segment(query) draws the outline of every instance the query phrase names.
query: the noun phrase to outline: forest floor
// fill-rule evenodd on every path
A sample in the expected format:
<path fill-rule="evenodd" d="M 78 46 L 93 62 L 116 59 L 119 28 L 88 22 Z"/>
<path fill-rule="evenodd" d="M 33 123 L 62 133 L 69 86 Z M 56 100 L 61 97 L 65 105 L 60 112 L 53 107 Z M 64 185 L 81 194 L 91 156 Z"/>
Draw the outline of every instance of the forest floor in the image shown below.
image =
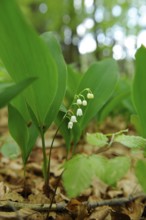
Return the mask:
<path fill-rule="evenodd" d="M 83 220 L 81 219 L 90 220 L 134 220 L 145 219 L 146 211 L 145 207 L 146 197 L 142 192 L 141 188 L 137 181 L 132 168 L 128 172 L 116 185 L 115 187 L 110 187 L 98 179 L 94 179 L 90 187 L 82 193 L 82 195 L 74 199 L 69 199 L 64 191 L 61 180 L 58 182 L 61 173 L 60 166 L 64 163 L 66 155 L 65 143 L 60 134 L 58 134 L 55 140 L 52 152 L 51 163 L 50 190 L 49 198 L 43 194 L 43 188 L 44 182 L 42 172 L 42 153 L 40 140 L 38 140 L 26 167 L 26 176 L 24 181 L 24 175 L 22 161 L 20 156 L 13 159 L 8 158 L 0 154 L 0 220 L 7 219 L 14 219 L 21 220 L 25 219 L 32 220 L 55 220 L 53 219 L 62 220 Z M 127 124 L 120 115 L 113 118 L 108 118 L 103 125 L 98 128 L 103 133 L 115 132 L 127 128 Z M 135 155 L 131 153 L 131 151 L 125 147 L 116 144 L 109 150 L 102 153 L 108 158 L 112 158 L 118 155 L 122 156 L 125 155 L 129 156 L 134 163 L 135 159 Z M 0 111 L 0 125 L 1 145 L 3 145 L 5 139 L 7 139 L 9 135 L 7 125 L 7 113 L 5 109 Z M 91 146 L 90 147 L 83 138 L 79 144 L 77 151 L 79 153 L 91 154 L 96 153 L 95 147 Z M 49 147 L 56 129 L 53 125 L 46 135 L 46 142 L 47 150 L 49 153 Z M 56 193 L 51 211 L 48 212 L 54 190 L 58 185 Z M 96 128 L 92 123 L 87 130 L 90 132 L 95 132 Z M 131 134 L 135 133 L 133 127 L 128 125 L 130 135 Z M 93 202 L 97 203 L 96 207 L 89 208 L 88 204 Z M 142 157 L 142 153 L 140 152 L 136 154 L 137 159 Z"/>

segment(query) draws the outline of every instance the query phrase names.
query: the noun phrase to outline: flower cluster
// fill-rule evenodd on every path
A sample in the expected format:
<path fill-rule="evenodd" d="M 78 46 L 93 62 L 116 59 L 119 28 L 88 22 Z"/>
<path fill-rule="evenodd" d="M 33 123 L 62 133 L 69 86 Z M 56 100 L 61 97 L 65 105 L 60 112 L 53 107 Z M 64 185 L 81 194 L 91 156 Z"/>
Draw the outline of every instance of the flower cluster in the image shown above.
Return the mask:
<path fill-rule="evenodd" d="M 77 106 L 76 114 L 75 114 L 71 111 L 72 116 L 71 114 L 70 119 L 68 123 L 68 129 L 72 129 L 75 122 L 76 124 L 77 122 L 77 117 L 81 117 L 83 114 L 82 106 L 87 106 L 88 103 L 83 94 L 83 92 L 87 91 L 87 96 L 86 94 L 87 99 L 92 99 L 94 98 L 94 94 L 92 93 L 90 89 L 87 88 L 83 90 L 80 94 L 75 96 L 74 102 L 73 104 Z"/>

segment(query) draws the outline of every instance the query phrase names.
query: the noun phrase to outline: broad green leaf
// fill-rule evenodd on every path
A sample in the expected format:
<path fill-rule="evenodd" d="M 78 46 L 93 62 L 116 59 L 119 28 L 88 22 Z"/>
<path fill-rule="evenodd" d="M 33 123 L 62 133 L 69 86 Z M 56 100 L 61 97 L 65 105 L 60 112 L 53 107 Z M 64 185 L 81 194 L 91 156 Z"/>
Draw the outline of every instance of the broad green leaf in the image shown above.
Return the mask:
<path fill-rule="evenodd" d="M 55 120 L 55 122 L 60 129 L 59 130 L 63 137 L 65 141 L 67 149 L 69 150 L 70 148 L 72 138 L 72 134 L 71 131 L 67 128 L 68 120 L 69 122 L 68 118 L 65 118 L 63 121 L 63 118 L 66 113 L 67 112 L 61 111 L 60 110 Z"/>
<path fill-rule="evenodd" d="M 58 74 L 58 85 L 57 92 L 50 109 L 46 116 L 45 121 L 46 128 L 48 128 L 52 122 L 56 117 L 60 107 L 65 94 L 66 88 L 66 84 L 67 72 L 66 67 L 61 51 L 61 49 L 56 39 L 51 32 L 47 32 L 42 35 L 43 40 L 47 43 L 48 48 L 56 62 Z"/>
<path fill-rule="evenodd" d="M 85 74 L 84 74 L 77 91 L 77 94 L 84 90 L 86 88 L 90 88 L 94 95 L 94 99 L 90 100 L 88 100 L 88 104 L 83 110 L 83 115 L 79 120 L 80 128 L 81 128 L 80 132 L 76 138 L 76 140 L 79 140 L 82 130 L 86 127 L 88 123 L 98 112 L 104 104 L 105 104 L 112 94 L 116 86 L 118 79 L 118 70 L 117 63 L 112 59 L 109 59 L 98 62 L 92 65 Z"/>
<path fill-rule="evenodd" d="M 114 185 L 119 180 L 127 173 L 130 167 L 130 159 L 126 157 L 118 156 L 120 157 L 117 157 L 108 161 L 106 165 L 106 170 L 105 174 L 104 181 L 105 182 L 110 185 Z"/>
<path fill-rule="evenodd" d="M 90 88 L 94 95 L 94 99 L 92 100 L 88 100 L 88 104 L 84 110 L 84 112 L 83 116 L 80 121 L 81 128 L 85 128 L 85 127 L 89 121 L 93 118 L 104 104 L 105 104 L 112 94 L 116 86 L 118 79 L 118 67 L 116 62 L 112 59 L 108 59 L 96 63 L 92 65 L 84 75 L 80 83 L 78 90 L 78 92 L 80 92 L 86 88 Z"/>
<path fill-rule="evenodd" d="M 35 83 L 26 90 L 24 94 L 27 101 L 31 107 L 37 118 L 39 122 L 43 124 L 56 94 L 57 88 L 57 82 L 58 78 L 57 73 L 57 68 L 54 60 L 51 54 L 43 40 L 39 38 L 33 29 L 26 22 L 15 0 L 1 0 L 0 5 L 0 57 L 9 73 L 14 80 L 14 81 L 19 82 L 27 78 L 32 77 L 37 77 L 38 79 Z M 19 109 L 21 113 L 25 112 L 23 108 Z"/>
<path fill-rule="evenodd" d="M 136 129 L 139 134 L 142 134 L 142 129 L 139 116 L 136 114 L 132 114 L 130 118 L 131 123 L 135 126 Z"/>
<path fill-rule="evenodd" d="M 146 161 L 140 160 L 139 160 L 136 165 L 135 170 L 136 176 L 144 191 L 146 194 L 146 178 L 145 174 L 146 168 Z"/>
<path fill-rule="evenodd" d="M 133 98 L 137 113 L 139 117 L 142 130 L 142 134 L 140 134 L 144 137 L 146 137 L 146 98 L 145 100 L 146 94 L 146 48 L 143 46 L 142 46 L 137 50 L 136 57 L 136 70 L 133 85 Z"/>
<path fill-rule="evenodd" d="M 10 100 L 19 94 L 33 82 L 36 78 L 29 78 L 31 79 L 27 79 L 20 82 L 16 84 L 9 84 L 12 86 L 8 86 L 7 82 L 6 84 L 4 83 L 0 84 L 0 88 L 1 86 L 3 91 L 0 94 L 0 108 L 4 107 Z"/>
<path fill-rule="evenodd" d="M 19 148 L 23 148 L 23 145 L 25 149 L 26 148 L 29 137 L 27 126 L 25 121 L 21 114 L 18 111 L 18 110 L 11 105 L 9 103 L 8 110 L 8 122 L 9 130 L 12 136 L 18 144 L 21 147 Z"/>
<path fill-rule="evenodd" d="M 34 146 L 35 146 L 36 140 L 38 136 L 38 132 L 34 124 L 30 122 L 29 126 L 27 123 L 27 126 L 29 134 L 29 138 L 27 144 L 26 152 L 25 159 L 25 163 L 26 163 L 29 156 Z"/>
<path fill-rule="evenodd" d="M 119 80 L 113 94 L 112 95 L 108 101 L 101 109 L 99 112 L 98 117 L 98 121 L 102 122 L 108 115 L 112 113 L 112 114 L 118 111 L 120 111 L 120 112 L 126 109 L 130 110 L 129 109 L 129 105 L 128 107 L 127 103 L 129 104 L 130 101 L 127 101 L 127 100 L 131 98 L 131 84 L 130 80 L 127 79 L 127 77 L 120 76 L 119 79 Z M 126 100 L 126 104 L 125 103 Z"/>
<path fill-rule="evenodd" d="M 8 109 L 8 124 L 9 130 L 12 136 L 19 146 L 21 150 L 22 156 L 23 161 L 24 165 L 26 164 L 28 157 L 34 146 L 38 133 L 36 130 L 36 129 L 33 124 L 27 124 L 23 117 L 20 113 L 16 108 L 9 104 Z"/>
<path fill-rule="evenodd" d="M 66 99 L 65 99 L 67 103 L 67 106 L 70 106 L 74 98 L 74 96 L 76 92 L 78 86 L 80 82 L 82 75 L 81 73 L 78 73 L 72 65 L 68 65 L 67 68 L 68 72 L 67 70 L 68 74 L 67 81 L 67 88 L 65 96 Z"/>
<path fill-rule="evenodd" d="M 67 193 L 67 195 L 71 198 L 75 197 L 79 195 L 87 188 L 88 188 L 91 183 L 91 182 L 93 175 L 90 161 L 88 157 L 84 155 L 77 155 L 65 163 L 65 170 L 64 170 L 62 178 L 63 178 L 63 184 Z"/>
<path fill-rule="evenodd" d="M 130 94 L 130 92 L 128 91 L 124 92 L 122 92 L 122 93 L 115 96 L 111 98 L 107 104 L 101 111 L 100 117 L 99 119 L 101 123 L 119 104 L 120 103 L 122 102 L 124 98 L 127 98 Z"/>
<path fill-rule="evenodd" d="M 132 136 L 131 134 L 131 136 L 123 134 L 121 134 L 116 136 L 115 135 L 114 141 L 118 142 L 130 148 L 146 148 L 146 139 L 143 138 L 139 136 Z"/>
<path fill-rule="evenodd" d="M 106 137 L 107 136 L 101 133 L 90 133 L 92 134 L 88 133 L 87 134 L 87 142 L 92 145 L 99 147 L 103 147 L 108 144 L 108 138 Z"/>
<path fill-rule="evenodd" d="M 92 155 L 89 157 L 92 168 L 93 171 L 95 176 L 96 176 L 100 179 L 104 181 L 105 177 L 106 168 L 107 160 L 105 157 L 95 155 L 94 153 L 93 155 Z"/>
<path fill-rule="evenodd" d="M 43 127 L 43 125 L 39 124 L 39 122 L 31 108 L 27 102 L 27 107 L 29 114 L 31 118 L 31 119 L 36 127 L 38 131 L 39 133 Z"/>
<path fill-rule="evenodd" d="M 109 160 L 105 158 L 94 155 L 91 155 L 90 158 L 90 160 L 92 164 L 92 168 L 94 171 L 96 176 L 100 178 L 101 180 L 110 185 L 114 185 L 120 179 L 124 176 L 130 167 L 130 159 L 126 157 L 117 157 Z"/>

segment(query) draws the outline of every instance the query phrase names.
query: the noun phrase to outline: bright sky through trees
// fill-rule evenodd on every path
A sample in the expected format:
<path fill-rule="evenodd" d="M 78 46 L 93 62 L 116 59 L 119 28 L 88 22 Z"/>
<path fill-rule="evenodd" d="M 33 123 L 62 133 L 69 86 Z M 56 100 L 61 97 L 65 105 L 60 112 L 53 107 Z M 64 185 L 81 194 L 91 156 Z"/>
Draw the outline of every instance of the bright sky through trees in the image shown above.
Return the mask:
<path fill-rule="evenodd" d="M 122 27 L 118 25 L 114 25 L 109 31 L 110 32 L 112 32 L 114 39 L 116 43 L 113 47 L 113 57 L 118 60 L 119 59 L 124 59 L 128 54 L 128 58 L 133 58 L 136 50 L 142 44 L 146 46 L 146 30 L 143 30 L 139 32 L 138 36 L 132 35 L 126 36 Z M 95 51 L 97 47 L 97 45 L 93 35 L 91 34 L 85 34 L 87 29 L 91 29 L 94 25 L 94 21 L 92 19 L 88 19 L 81 24 L 77 27 L 77 32 L 79 36 L 83 36 L 83 37 L 79 44 L 79 51 L 82 55 L 83 54 Z M 139 12 L 135 7 L 131 7 L 128 11 L 128 26 L 133 28 L 138 24 L 142 27 L 146 27 L 146 5 L 141 5 Z M 110 44 L 110 39 L 107 32 L 107 36 L 105 36 L 105 34 L 101 32 L 97 37 L 98 37 L 98 42 L 102 44 Z M 97 22 L 101 22 L 104 18 L 104 8 L 102 7 L 97 9 L 95 15 L 95 19 Z M 112 15 L 116 17 L 120 16 L 122 12 L 122 8 L 118 5 L 115 5 L 112 9 Z M 92 7 L 92 3 L 93 1 L 85 0 L 86 5 L 87 9 Z M 126 49 L 127 53 L 125 51 Z"/>
<path fill-rule="evenodd" d="M 135 52 L 138 47 L 142 44 L 146 46 L 146 0 L 133 0 L 129 1 L 123 0 L 114 0 L 109 4 L 109 0 L 102 0 L 98 1 L 94 0 L 73 0 L 71 7 L 67 2 L 63 1 L 64 7 L 68 8 L 64 13 L 63 18 L 61 18 L 61 12 L 57 22 L 57 17 L 50 18 L 50 5 L 56 3 L 48 3 L 44 1 L 40 4 L 38 8 L 42 15 L 46 15 L 48 12 L 48 20 L 46 19 L 48 23 L 48 30 L 50 27 L 50 19 L 52 24 L 56 24 L 60 22 L 60 26 L 58 25 L 59 34 L 63 37 L 64 43 L 68 45 L 72 44 L 79 48 L 78 49 L 80 54 L 84 54 L 99 51 L 103 51 L 103 56 L 113 56 L 117 60 L 126 59 L 130 59 L 134 58 Z M 56 18 L 56 23 L 55 23 L 54 18 Z"/>

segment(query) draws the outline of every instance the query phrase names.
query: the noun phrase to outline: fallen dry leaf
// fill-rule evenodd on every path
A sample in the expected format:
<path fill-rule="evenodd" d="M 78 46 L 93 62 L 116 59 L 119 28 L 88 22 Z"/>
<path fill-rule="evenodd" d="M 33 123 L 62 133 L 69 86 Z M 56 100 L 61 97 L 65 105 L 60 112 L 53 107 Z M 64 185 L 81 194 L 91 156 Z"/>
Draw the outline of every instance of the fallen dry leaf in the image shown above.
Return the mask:
<path fill-rule="evenodd" d="M 5 194 L 9 193 L 10 189 L 9 188 L 6 184 L 3 183 L 5 182 L 0 182 L 0 199 L 2 200 L 4 198 Z"/>
<path fill-rule="evenodd" d="M 123 213 L 128 215 L 129 216 L 131 220 L 139 220 L 141 217 L 144 210 L 144 206 L 141 202 L 140 199 L 138 199 L 133 202 L 129 204 L 124 208 L 123 209 Z"/>
<path fill-rule="evenodd" d="M 95 209 L 92 213 L 89 218 L 89 220 L 98 220 L 96 219 L 101 220 L 111 220 L 111 215 L 110 214 L 112 210 L 111 208 L 107 206 L 102 206 L 104 207 L 99 207 Z"/>

